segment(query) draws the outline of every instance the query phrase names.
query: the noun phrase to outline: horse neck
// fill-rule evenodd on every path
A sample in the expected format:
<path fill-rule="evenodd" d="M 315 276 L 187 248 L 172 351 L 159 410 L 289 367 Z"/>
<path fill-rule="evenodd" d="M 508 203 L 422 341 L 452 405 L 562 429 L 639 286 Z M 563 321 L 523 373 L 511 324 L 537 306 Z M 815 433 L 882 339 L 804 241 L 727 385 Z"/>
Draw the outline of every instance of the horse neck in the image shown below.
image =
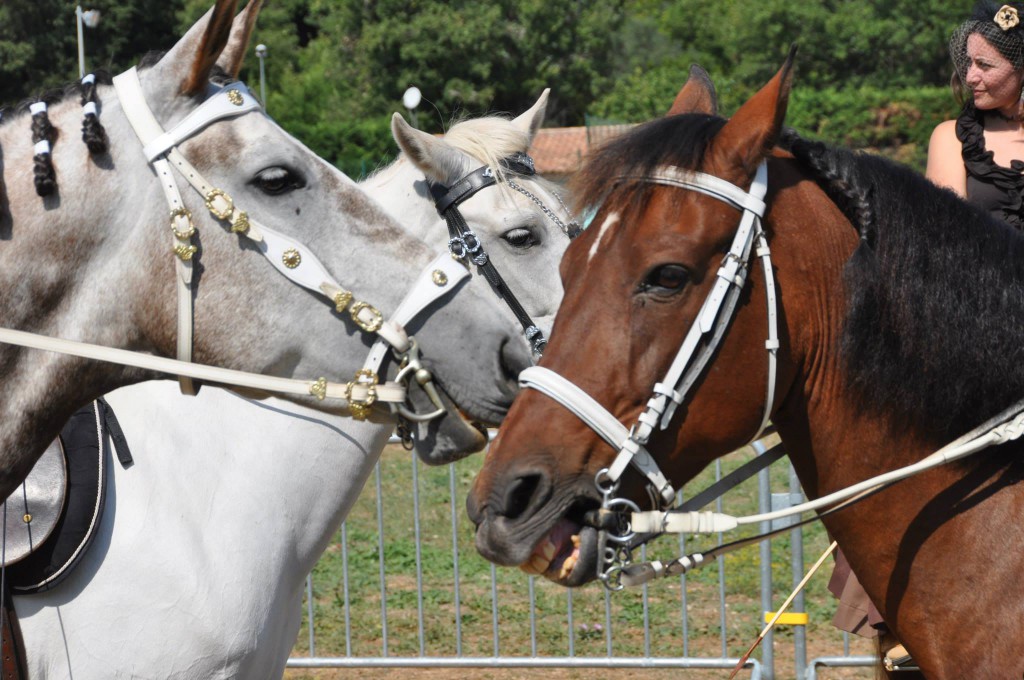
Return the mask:
<path fill-rule="evenodd" d="M 8 202 L 0 219 L 0 290 L 0 323 L 5 327 L 117 346 L 138 346 L 140 339 L 132 334 L 129 320 L 135 312 L 127 300 L 153 294 L 149 276 L 164 269 L 134 245 L 127 227 L 145 217 L 138 208 L 158 199 L 159 187 L 133 187 L 131 182 L 148 180 L 148 171 L 133 158 L 117 157 L 116 179 L 112 154 L 93 158 L 77 134 L 81 126 L 81 108 L 72 97 L 50 106 L 48 115 L 59 136 L 51 148 L 58 189 L 50 197 L 37 196 L 33 181 L 33 147 L 30 115 L 17 115 L 0 126 L 4 184 Z M 1 345 L 0 356 L 8 397 L 0 402 L 0 449 L 23 447 L 41 451 L 49 442 L 40 440 L 39 431 L 54 431 L 72 412 L 58 405 L 81 403 L 129 380 L 128 371 L 98 371 L 95 366 L 73 358 Z M 125 132 L 119 129 L 116 116 L 103 120 L 111 139 Z M 135 254 L 131 258 L 121 255 L 132 247 Z"/>
<path fill-rule="evenodd" d="M 772 206 L 768 226 L 779 285 L 787 373 L 792 377 L 779 390 L 785 396 L 773 419 L 808 496 L 816 498 L 922 459 L 943 445 L 910 428 L 895 429 L 883 414 L 864 412 L 845 380 L 839 356 L 840 337 L 846 304 L 841 270 L 857 244 L 857 233 L 812 183 L 785 182 L 790 186 L 768 201 Z M 992 451 L 963 463 L 941 467 L 909 479 L 824 519 L 870 597 L 902 640 L 911 640 L 918 634 L 908 620 L 900 618 L 921 603 L 943 601 L 951 584 L 939 578 L 930 583 L 909 580 L 909 564 L 944 563 L 952 555 L 962 558 L 977 553 L 976 542 L 986 540 L 990 528 L 971 509 L 985 501 L 990 515 L 1021 513 L 1022 505 L 1011 492 L 996 493 L 1014 481 L 1010 452 Z M 960 573 L 971 571 L 961 565 Z M 983 554 L 976 559 L 990 561 Z"/>

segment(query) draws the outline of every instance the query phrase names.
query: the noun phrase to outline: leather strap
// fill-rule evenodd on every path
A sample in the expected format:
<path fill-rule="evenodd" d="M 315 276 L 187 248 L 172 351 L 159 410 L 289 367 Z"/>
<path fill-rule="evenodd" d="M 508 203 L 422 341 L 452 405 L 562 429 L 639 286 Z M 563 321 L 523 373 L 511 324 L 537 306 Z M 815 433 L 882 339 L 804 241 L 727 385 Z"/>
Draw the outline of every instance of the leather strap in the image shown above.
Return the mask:
<path fill-rule="evenodd" d="M 27 679 L 26 657 L 24 644 L 9 587 L 5 580 L 3 585 L 2 600 L 2 608 L 0 608 L 0 637 L 2 637 L 0 666 L 2 673 L 3 680 L 22 680 Z"/>

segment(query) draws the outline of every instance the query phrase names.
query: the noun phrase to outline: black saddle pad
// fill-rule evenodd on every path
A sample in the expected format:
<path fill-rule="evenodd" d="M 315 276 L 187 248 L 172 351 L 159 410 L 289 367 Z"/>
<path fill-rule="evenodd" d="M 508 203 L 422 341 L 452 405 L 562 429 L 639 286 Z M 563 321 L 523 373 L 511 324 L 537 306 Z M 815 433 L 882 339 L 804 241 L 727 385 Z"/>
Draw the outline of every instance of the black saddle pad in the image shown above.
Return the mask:
<path fill-rule="evenodd" d="M 61 515 L 51 535 L 36 549 L 22 560 L 7 567 L 7 580 L 15 594 L 27 594 L 44 591 L 54 587 L 68 575 L 88 548 L 100 523 L 105 502 L 106 455 L 104 444 L 108 428 L 118 450 L 118 458 L 125 467 L 131 464 L 131 457 L 113 412 L 105 400 L 100 399 L 74 413 L 60 433 L 67 464 L 67 495 Z"/>

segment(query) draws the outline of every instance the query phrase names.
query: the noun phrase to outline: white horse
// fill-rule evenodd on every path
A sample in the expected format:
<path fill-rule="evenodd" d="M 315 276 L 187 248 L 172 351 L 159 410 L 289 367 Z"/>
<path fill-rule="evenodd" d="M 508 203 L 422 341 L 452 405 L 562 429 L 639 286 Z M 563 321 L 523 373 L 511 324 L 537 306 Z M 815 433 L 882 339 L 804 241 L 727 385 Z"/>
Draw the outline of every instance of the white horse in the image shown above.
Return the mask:
<path fill-rule="evenodd" d="M 214 66 L 237 75 L 258 10 L 256 0 L 233 22 L 234 0 L 218 0 L 217 6 L 155 64 L 122 81 L 133 93 L 131 106 L 123 105 L 121 88 L 97 87 L 98 112 L 110 140 L 109 151 L 92 153 L 76 138 L 84 114 L 76 96 L 49 102 L 46 114 L 34 108 L 6 116 L 0 125 L 3 176 L 0 209 L 0 321 L 2 327 L 167 357 L 176 355 L 176 279 L 186 277 L 171 250 L 177 248 L 181 263 L 198 248 L 192 267 L 194 317 L 194 362 L 310 381 L 325 375 L 343 386 L 363 363 L 370 335 L 361 332 L 343 304 L 343 288 L 389 315 L 436 255 L 424 243 L 410 238 L 356 185 L 279 128 L 240 85 L 211 93 Z M 0 497 L 12 492 L 76 408 L 117 387 L 159 376 L 155 372 L 0 344 Z M 430 365 L 446 384 L 461 386 L 451 397 L 472 418 L 490 422 L 501 417 L 514 395 L 516 371 L 530 362 L 527 346 L 502 314 L 471 287 L 461 287 L 459 305 L 438 307 L 414 329 L 422 347 L 436 347 Z M 190 191 L 175 200 L 168 189 L 170 176 L 222 191 L 205 191 L 211 215 Z M 314 292 L 333 297 L 339 308 L 285 279 L 312 271 Z M 147 145 L 140 143 L 140 124 L 182 134 L 162 147 L 166 137 L 154 134 Z M 294 399 L 316 408 L 343 412 L 340 400 L 319 401 L 308 394 Z M 157 177 L 153 169 L 167 148 L 175 167 Z M 473 341 L 460 338 L 468 308 L 472 310 Z M 208 125 L 191 127 L 194 113 L 221 116 Z M 289 246 L 273 260 L 270 233 Z M 192 219 L 180 211 L 169 221 L 167 204 L 191 207 Z M 484 368 L 499 381 L 474 379 Z M 152 167 L 144 153 L 157 146 Z M 188 235 L 193 217 L 198 234 Z M 41 124 L 46 117 L 57 133 Z"/>
<path fill-rule="evenodd" d="M 180 397 L 174 384 L 164 380 L 123 388 L 107 395 L 134 453 L 135 465 L 125 470 L 116 461 L 108 467 L 109 495 L 97 538 L 74 571 L 52 591 L 15 598 L 32 677 L 279 678 L 298 632 L 304 580 L 357 497 L 392 430 L 393 423 L 373 424 L 325 415 L 277 398 L 258 403 L 219 389 L 203 388 L 197 397 Z M 534 107 L 514 120 L 490 118 L 461 122 L 440 140 L 395 121 L 393 131 L 405 154 L 362 185 L 413 233 L 444 250 L 448 233 L 430 198 L 426 179 L 450 185 L 481 165 L 499 166 L 498 160 L 526 150 L 544 115 L 546 92 Z M 562 294 L 556 265 L 569 240 L 561 228 L 569 219 L 556 195 L 536 177 L 508 176 L 541 203 L 503 184 L 478 192 L 459 207 L 532 319 L 546 332 Z M 484 445 L 476 429 L 453 424 L 448 435 L 432 424 L 418 433 L 437 448 L 425 456 L 436 463 L 464 455 Z M 426 364 L 437 350 L 458 356 L 475 340 L 476 307 L 462 307 L 462 291 L 447 304 L 463 313 L 463 336 L 446 347 L 423 346 Z M 476 367 L 477 381 L 503 384 L 506 369 L 492 363 Z M 447 393 L 457 398 L 475 387 L 437 373 Z M 480 276 L 469 287 L 479 289 L 493 309 L 508 312 Z M 547 216 L 544 207 L 558 215 L 558 224 Z M 494 421 L 506 405 L 495 404 Z"/>

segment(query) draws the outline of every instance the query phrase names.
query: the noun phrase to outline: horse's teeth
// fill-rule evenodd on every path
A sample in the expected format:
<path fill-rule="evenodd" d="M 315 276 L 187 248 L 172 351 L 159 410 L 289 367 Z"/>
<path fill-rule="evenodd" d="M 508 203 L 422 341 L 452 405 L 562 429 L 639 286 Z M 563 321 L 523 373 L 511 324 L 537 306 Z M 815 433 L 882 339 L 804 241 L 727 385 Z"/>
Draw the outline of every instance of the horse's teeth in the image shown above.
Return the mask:
<path fill-rule="evenodd" d="M 521 564 L 519 568 L 524 572 L 529 575 L 534 576 L 539 575 L 544 572 L 537 569 L 534 564 L 533 558 L 525 563 Z"/>
<path fill-rule="evenodd" d="M 556 554 L 556 546 L 552 542 L 548 541 L 542 546 L 541 553 L 548 563 L 553 560 Z"/>
<path fill-rule="evenodd" d="M 564 561 L 559 574 L 559 579 L 565 579 L 571 574 L 577 562 L 577 557 L 575 552 Z"/>
<path fill-rule="evenodd" d="M 533 570 L 535 574 L 540 574 L 544 573 L 550 564 L 551 560 L 550 559 L 538 554 L 533 554 L 528 563 L 531 570 Z"/>
<path fill-rule="evenodd" d="M 572 543 L 574 547 L 578 549 L 580 546 L 581 540 L 579 535 L 572 535 L 571 538 Z"/>

